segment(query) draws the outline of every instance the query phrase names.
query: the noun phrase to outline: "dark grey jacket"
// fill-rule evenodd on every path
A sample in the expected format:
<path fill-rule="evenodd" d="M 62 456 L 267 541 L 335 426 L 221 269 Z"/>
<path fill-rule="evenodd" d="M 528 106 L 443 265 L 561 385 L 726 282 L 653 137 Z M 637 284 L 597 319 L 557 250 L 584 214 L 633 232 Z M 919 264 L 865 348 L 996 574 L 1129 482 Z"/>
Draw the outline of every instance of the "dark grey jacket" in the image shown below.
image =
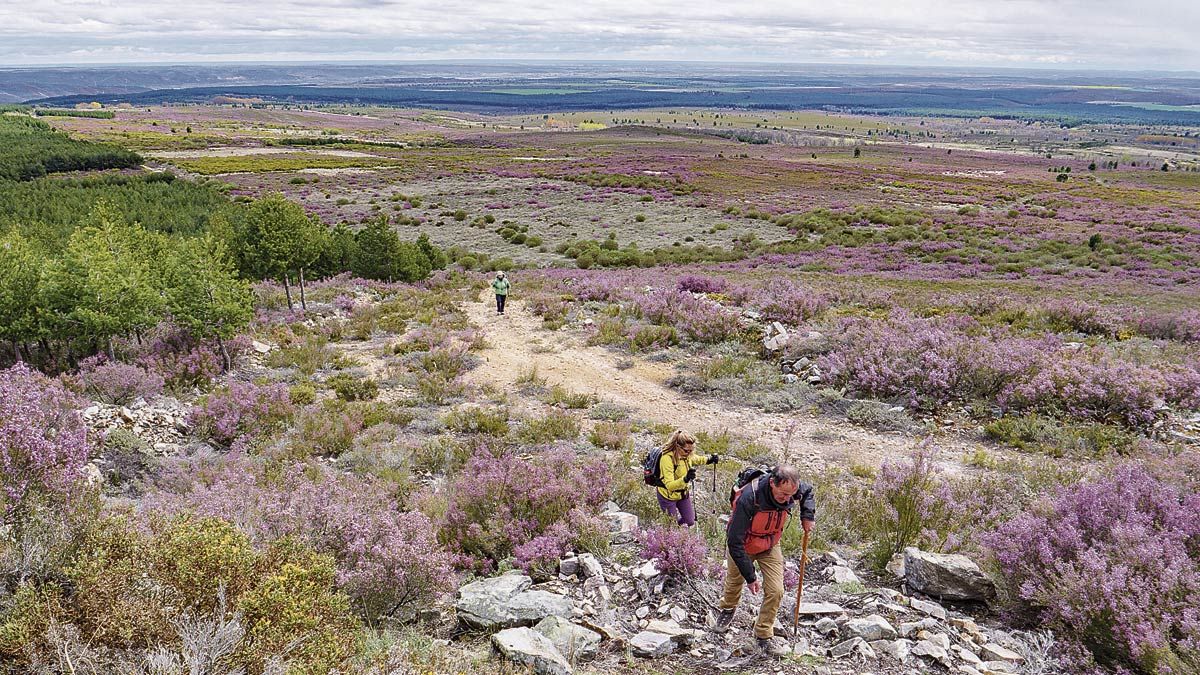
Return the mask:
<path fill-rule="evenodd" d="M 801 520 L 815 521 L 815 491 L 813 486 L 804 482 L 800 482 L 796 493 L 788 503 L 781 505 L 775 501 L 770 490 L 768 477 L 764 476 L 742 491 L 734 505 L 733 512 L 727 530 L 727 547 L 730 556 L 747 582 L 752 583 L 756 578 L 753 562 L 745 550 L 745 538 L 754 515 L 764 510 L 777 510 L 791 513 L 793 506 L 799 505 Z"/>

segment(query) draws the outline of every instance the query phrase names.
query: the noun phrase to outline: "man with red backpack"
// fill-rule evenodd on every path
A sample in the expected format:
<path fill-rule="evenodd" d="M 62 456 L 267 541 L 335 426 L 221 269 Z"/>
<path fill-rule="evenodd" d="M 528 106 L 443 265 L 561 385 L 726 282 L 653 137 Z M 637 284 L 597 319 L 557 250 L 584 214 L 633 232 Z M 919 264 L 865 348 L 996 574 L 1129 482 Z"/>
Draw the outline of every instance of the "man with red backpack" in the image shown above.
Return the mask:
<path fill-rule="evenodd" d="M 794 506 L 799 507 L 802 529 L 811 531 L 815 518 L 814 487 L 801 481 L 797 469 L 788 465 L 781 465 L 769 472 L 751 468 L 742 472 L 731 496 L 732 515 L 727 527 L 727 572 L 724 585 L 724 598 L 720 601 L 715 631 L 726 632 L 732 623 L 743 586 L 748 584 L 752 593 L 764 592 L 763 601 L 753 629 L 760 650 L 770 653 L 776 618 L 784 593 L 783 579 L 784 563 L 780 542 Z M 764 581 L 758 580 L 753 566 L 756 561 Z"/>

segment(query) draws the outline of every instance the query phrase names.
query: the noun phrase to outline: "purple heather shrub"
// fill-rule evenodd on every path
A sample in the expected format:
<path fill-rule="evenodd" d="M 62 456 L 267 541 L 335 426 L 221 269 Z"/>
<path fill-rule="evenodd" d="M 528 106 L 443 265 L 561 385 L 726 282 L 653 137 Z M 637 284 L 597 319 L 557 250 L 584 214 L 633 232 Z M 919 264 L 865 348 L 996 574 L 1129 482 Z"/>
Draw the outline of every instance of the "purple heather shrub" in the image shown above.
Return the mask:
<path fill-rule="evenodd" d="M 342 294 L 335 297 L 332 302 L 333 307 L 339 311 L 346 313 L 352 312 L 355 306 L 354 297 Z"/>
<path fill-rule="evenodd" d="M 1200 311 L 1192 310 L 1174 314 L 1146 314 L 1137 319 L 1135 323 L 1136 329 L 1139 334 L 1156 339 L 1165 339 L 1189 342 L 1200 342 Z"/>
<path fill-rule="evenodd" d="M 101 354 L 82 360 L 77 373 L 64 379 L 77 391 L 93 400 L 111 404 L 122 405 L 129 403 L 140 397 L 150 398 L 161 393 L 164 385 L 164 379 L 158 374 L 136 365 L 109 360 L 107 356 Z"/>
<path fill-rule="evenodd" d="M 270 434 L 283 422 L 291 417 L 294 411 L 287 386 L 283 384 L 260 385 L 234 381 L 224 388 L 208 394 L 189 416 L 189 423 L 196 429 L 197 434 L 227 448 L 242 447 L 256 439 Z"/>
<path fill-rule="evenodd" d="M 1063 488 L 999 528 L 986 539 L 1015 597 L 1029 605 L 1043 624 L 1059 630 L 1060 639 L 1072 641 L 1086 649 L 1098 665 L 1123 672 L 1170 673 L 1192 672 L 1200 643 L 1200 496 L 1161 479 L 1139 465 L 1127 464 L 1096 480 Z"/>
<path fill-rule="evenodd" d="M 1103 307 L 1074 299 L 1056 299 L 1041 306 L 1038 311 L 1051 329 L 1060 332 L 1072 331 L 1092 335 L 1114 336 L 1121 330 L 1123 324 L 1121 318 L 1115 313 Z"/>
<path fill-rule="evenodd" d="M 155 334 L 135 351 L 134 362 L 148 371 L 160 375 L 169 389 L 180 390 L 194 388 L 207 389 L 223 371 L 223 364 L 218 345 L 214 342 L 203 342 L 195 339 L 186 331 L 164 324 L 155 329 Z M 233 360 L 249 348 L 250 339 L 244 335 L 226 341 L 225 346 Z"/>
<path fill-rule="evenodd" d="M 725 279 L 717 277 L 710 277 L 691 275 L 684 275 L 677 280 L 677 289 L 681 291 L 696 293 L 721 293 L 729 286 Z"/>
<path fill-rule="evenodd" d="M 648 560 L 653 560 L 660 571 L 664 573 L 683 576 L 700 576 L 704 572 L 708 551 L 706 542 L 702 534 L 694 529 L 675 526 L 652 525 L 637 532 L 641 558 Z"/>
<path fill-rule="evenodd" d="M 68 504 L 81 483 L 83 468 L 88 459 L 90 447 L 86 427 L 76 411 L 81 402 L 58 382 L 50 379 L 20 363 L 0 372 L 0 507 L 3 511 L 3 524 L 21 526 L 36 503 Z"/>
<path fill-rule="evenodd" d="M 554 577 L 557 571 L 559 561 L 565 553 L 573 538 L 565 523 L 555 523 L 542 534 L 534 537 L 525 543 L 515 546 L 513 550 L 514 564 L 528 574 L 537 582 L 546 581 Z"/>
<path fill-rule="evenodd" d="M 1167 383 L 1161 372 L 1153 367 L 1138 365 L 1119 360 L 1103 350 L 1093 349 L 1048 359 L 1041 369 L 1028 378 L 1011 384 L 997 397 L 1002 406 L 1014 409 L 1038 409 L 1053 412 L 1065 412 L 1078 418 L 1119 422 L 1134 427 L 1152 423 L 1165 402 Z"/>
<path fill-rule="evenodd" d="M 468 557 L 475 568 L 487 569 L 514 553 L 515 549 L 539 537 L 556 534 L 555 524 L 566 522 L 575 535 L 592 532 L 591 521 L 608 496 L 609 476 L 606 465 L 601 461 L 580 464 L 569 447 L 557 447 L 529 460 L 507 453 L 495 456 L 486 448 L 479 449 L 447 492 L 448 504 L 439 535 L 450 550 Z M 543 551 L 554 543 L 549 538 L 522 550 L 522 559 L 533 560 L 535 551 Z"/>
<path fill-rule="evenodd" d="M 745 301 L 760 309 L 764 318 L 770 321 L 776 321 L 795 326 L 810 320 L 828 308 L 830 303 L 828 298 L 803 285 L 787 279 L 774 279 L 758 292 Z"/>
<path fill-rule="evenodd" d="M 398 509 L 392 483 L 337 472 L 318 464 L 294 464 L 279 471 L 241 457 L 204 473 L 199 481 L 186 478 L 175 482 L 185 487 L 178 493 L 161 492 L 146 498 L 145 513 L 154 515 L 187 512 L 226 519 L 247 534 L 260 549 L 279 539 L 290 536 L 334 558 L 337 567 L 337 585 L 350 596 L 367 619 L 393 614 L 404 606 L 427 601 L 453 585 L 452 556 L 438 545 L 434 525 L 423 513 Z M 185 465 L 180 470 L 192 475 Z"/>

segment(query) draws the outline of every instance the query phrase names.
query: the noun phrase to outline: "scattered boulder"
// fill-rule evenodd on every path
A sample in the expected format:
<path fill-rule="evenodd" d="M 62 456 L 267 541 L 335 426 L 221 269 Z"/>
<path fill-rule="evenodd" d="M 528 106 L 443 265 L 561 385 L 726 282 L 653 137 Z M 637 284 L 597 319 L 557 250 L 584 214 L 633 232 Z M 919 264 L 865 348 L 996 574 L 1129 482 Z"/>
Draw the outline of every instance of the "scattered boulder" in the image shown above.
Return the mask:
<path fill-rule="evenodd" d="M 927 657 L 935 660 L 947 667 L 952 666 L 952 660 L 947 651 L 937 644 L 928 640 L 922 640 L 915 645 L 911 651 L 912 655 Z"/>
<path fill-rule="evenodd" d="M 1002 661 L 1012 663 L 1021 663 L 1024 659 L 1021 655 L 1014 651 L 994 643 L 981 645 L 980 652 L 980 656 L 982 660 L 989 661 Z"/>
<path fill-rule="evenodd" d="M 560 560 L 559 567 L 559 573 L 564 576 L 571 577 L 576 575 L 579 569 L 579 559 L 572 554 L 567 554 L 569 555 Z"/>
<path fill-rule="evenodd" d="M 910 589 L 931 596 L 953 600 L 986 601 L 995 597 L 995 585 L 972 560 L 962 555 L 924 552 L 914 547 L 907 547 L 904 552 L 904 567 L 906 584 Z"/>
<path fill-rule="evenodd" d="M 571 662 L 590 659 L 595 656 L 603 637 L 596 632 L 557 616 L 548 616 L 535 626 L 533 630 L 549 639 L 561 655 Z"/>
<path fill-rule="evenodd" d="M 890 640 L 897 637 L 897 630 L 885 619 L 875 613 L 867 617 L 851 619 L 841 626 L 842 635 L 846 637 L 856 637 L 868 642 L 880 640 Z"/>
<path fill-rule="evenodd" d="M 833 615 L 839 615 L 845 613 L 845 609 L 834 603 L 822 602 L 801 602 L 798 608 L 799 615 L 804 616 Z"/>
<path fill-rule="evenodd" d="M 646 630 L 639 633 L 629 640 L 629 644 L 635 656 L 646 658 L 659 658 L 673 653 L 676 647 L 675 641 L 668 635 Z"/>
<path fill-rule="evenodd" d="M 830 649 L 830 658 L 841 658 L 853 655 L 857 655 L 867 658 L 875 658 L 874 650 L 862 638 L 854 637 L 839 643 Z"/>
<path fill-rule="evenodd" d="M 910 607 L 930 616 L 940 620 L 945 620 L 947 616 L 946 610 L 940 605 L 936 603 L 915 598 L 910 598 Z"/>
<path fill-rule="evenodd" d="M 532 669 L 537 675 L 570 675 L 573 669 L 547 636 L 526 627 L 504 629 L 492 636 L 492 645 L 509 660 Z"/>
<path fill-rule="evenodd" d="M 835 565 L 827 568 L 824 572 L 825 576 L 835 583 L 842 584 L 861 583 L 860 580 L 849 566 Z"/>
<path fill-rule="evenodd" d="M 581 576 L 586 579 L 594 577 L 603 577 L 603 569 L 601 564 L 597 558 L 591 553 L 585 553 L 577 557 L 579 563 L 579 567 L 578 571 Z"/>
<path fill-rule="evenodd" d="M 884 644 L 877 648 L 877 650 L 890 657 L 902 663 L 907 661 L 912 649 L 912 642 L 905 639 L 899 639 L 892 641 L 884 641 Z"/>
<path fill-rule="evenodd" d="M 468 627 L 485 631 L 492 631 L 519 626 L 530 626 L 550 615 L 570 617 L 573 606 L 572 600 L 564 596 L 544 591 L 529 591 L 533 581 L 524 574 L 509 573 L 501 576 L 480 580 L 459 588 L 455 609 L 459 620 Z"/>

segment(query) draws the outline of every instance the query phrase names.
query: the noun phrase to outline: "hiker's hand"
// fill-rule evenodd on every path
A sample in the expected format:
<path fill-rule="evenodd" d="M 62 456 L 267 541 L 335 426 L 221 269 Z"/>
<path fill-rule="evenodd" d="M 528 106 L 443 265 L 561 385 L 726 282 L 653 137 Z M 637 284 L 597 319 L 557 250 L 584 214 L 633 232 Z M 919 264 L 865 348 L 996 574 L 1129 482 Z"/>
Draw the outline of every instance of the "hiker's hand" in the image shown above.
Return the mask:
<path fill-rule="evenodd" d="M 710 455 L 706 463 L 707 464 L 717 464 L 719 461 L 719 455 L 714 453 L 714 454 Z"/>
<path fill-rule="evenodd" d="M 688 483 L 693 482 L 696 476 L 696 472 L 695 468 L 690 468 L 687 473 L 684 480 Z"/>
<path fill-rule="evenodd" d="M 814 521 L 808 520 L 802 520 L 801 523 L 803 530 L 807 533 L 811 533 L 814 525 Z"/>
<path fill-rule="evenodd" d="M 761 581 L 757 579 L 755 581 L 751 582 L 748 586 L 749 591 L 753 594 L 758 595 L 761 591 Z"/>

